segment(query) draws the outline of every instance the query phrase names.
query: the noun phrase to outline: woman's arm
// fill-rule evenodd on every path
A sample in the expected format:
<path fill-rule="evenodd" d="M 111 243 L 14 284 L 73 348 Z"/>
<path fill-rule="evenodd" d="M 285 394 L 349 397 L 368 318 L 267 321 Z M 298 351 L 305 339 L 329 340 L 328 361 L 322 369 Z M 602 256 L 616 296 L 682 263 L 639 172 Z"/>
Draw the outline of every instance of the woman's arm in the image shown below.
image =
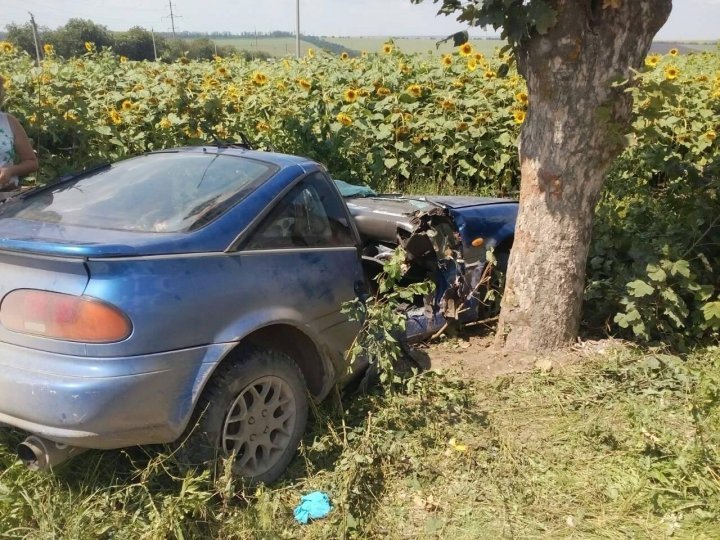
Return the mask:
<path fill-rule="evenodd" d="M 17 164 L 7 166 L 0 168 L 0 186 L 4 185 L 10 182 L 12 177 L 17 176 L 22 176 L 35 171 L 38 169 L 38 161 L 25 131 L 16 118 L 8 114 L 7 117 L 11 128 L 13 132 L 15 148 L 19 161 Z"/>

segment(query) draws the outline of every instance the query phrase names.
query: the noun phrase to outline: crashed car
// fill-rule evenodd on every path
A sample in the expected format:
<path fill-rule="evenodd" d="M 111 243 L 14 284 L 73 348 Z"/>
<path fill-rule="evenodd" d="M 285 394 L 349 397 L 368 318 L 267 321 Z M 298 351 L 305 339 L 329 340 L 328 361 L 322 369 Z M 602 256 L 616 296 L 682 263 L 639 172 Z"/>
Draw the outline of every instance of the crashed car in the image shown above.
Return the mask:
<path fill-rule="evenodd" d="M 17 452 L 30 469 L 50 468 L 83 451 L 182 441 L 181 455 L 192 464 L 212 464 L 220 457 L 231 457 L 233 472 L 258 483 L 277 479 L 293 457 L 306 426 L 309 399 L 320 400 L 351 376 L 345 354 L 360 328 L 340 311 L 343 303 L 367 293 L 372 273 L 395 246 L 402 245 L 408 254 L 408 279 L 435 278 L 437 294 L 408 308 L 409 337 L 428 336 L 446 317 L 478 318 L 473 284 L 488 245 L 509 249 L 516 210 L 515 202 L 472 198 L 377 196 L 367 193 L 342 194 L 321 165 L 305 158 L 228 146 L 201 146 L 160 151 L 90 169 L 15 197 L 0 206 L 0 424 L 28 433 Z"/>
<path fill-rule="evenodd" d="M 371 278 L 378 273 L 397 247 L 402 247 L 406 253 L 408 270 L 405 277 L 406 282 L 432 281 L 435 286 L 434 294 L 407 307 L 406 337 L 408 341 L 420 340 L 441 331 L 450 321 L 465 323 L 474 321 L 497 305 L 497 301 L 489 301 L 488 297 L 498 292 L 492 289 L 497 283 L 491 282 L 487 257 L 488 251 L 492 250 L 495 269 L 502 275 L 506 270 L 513 239 L 518 206 L 514 200 L 471 196 L 413 196 L 393 194 L 378 194 L 365 186 L 355 186 L 336 180 L 361 237 L 361 252 L 367 275 Z"/>

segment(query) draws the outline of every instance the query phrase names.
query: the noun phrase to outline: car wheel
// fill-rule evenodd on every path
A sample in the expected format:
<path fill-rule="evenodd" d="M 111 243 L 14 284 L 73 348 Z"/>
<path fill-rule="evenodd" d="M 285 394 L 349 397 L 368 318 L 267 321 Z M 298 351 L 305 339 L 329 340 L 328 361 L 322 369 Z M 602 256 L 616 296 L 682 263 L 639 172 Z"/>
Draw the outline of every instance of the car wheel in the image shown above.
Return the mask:
<path fill-rule="evenodd" d="M 304 378 L 296 364 L 285 354 L 265 349 L 245 348 L 237 358 L 213 375 L 199 400 L 195 428 L 185 442 L 185 455 L 193 465 L 205 464 L 215 465 L 221 457 L 233 457 L 232 472 L 254 483 L 269 483 L 281 476 L 295 454 L 307 422 L 308 408 L 307 390 Z"/>

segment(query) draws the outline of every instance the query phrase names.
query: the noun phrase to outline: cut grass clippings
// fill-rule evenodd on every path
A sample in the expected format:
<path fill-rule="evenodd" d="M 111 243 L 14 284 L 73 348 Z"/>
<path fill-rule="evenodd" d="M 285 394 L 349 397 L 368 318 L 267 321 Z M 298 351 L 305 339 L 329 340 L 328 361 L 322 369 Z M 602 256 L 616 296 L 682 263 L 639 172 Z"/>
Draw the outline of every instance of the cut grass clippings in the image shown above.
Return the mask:
<path fill-rule="evenodd" d="M 410 378 L 395 392 L 352 396 L 340 407 L 330 399 L 318 411 L 300 453 L 281 484 L 245 490 L 225 470 L 216 475 L 183 473 L 172 457 L 155 448 L 86 453 L 53 473 L 31 473 L 17 463 L 13 450 L 23 435 L 0 429 L 0 538 L 446 538 L 461 539 L 494 538 L 719 538 L 720 534 L 720 349 L 711 348 L 684 359 L 650 352 L 617 351 L 554 371 L 508 376 L 489 381 L 470 381 L 448 373 L 426 372 Z M 303 527 L 293 520 L 292 511 L 302 495 L 315 490 L 326 490 L 335 506 L 328 517 Z"/>

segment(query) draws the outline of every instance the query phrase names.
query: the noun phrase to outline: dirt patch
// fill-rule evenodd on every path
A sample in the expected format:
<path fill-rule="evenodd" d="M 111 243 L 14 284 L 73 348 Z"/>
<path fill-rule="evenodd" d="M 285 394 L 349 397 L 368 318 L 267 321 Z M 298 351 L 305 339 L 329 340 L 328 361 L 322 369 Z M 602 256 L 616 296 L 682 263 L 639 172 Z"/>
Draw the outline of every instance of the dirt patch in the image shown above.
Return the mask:
<path fill-rule="evenodd" d="M 549 371 L 582 361 L 586 358 L 597 355 L 621 346 L 621 342 L 611 338 L 599 340 L 581 340 L 575 345 L 567 349 L 543 354 L 521 353 L 508 353 L 494 347 L 494 327 L 482 324 L 464 326 L 455 336 L 444 335 L 430 342 L 414 344 L 409 352 L 415 360 L 423 369 L 449 370 L 468 377 L 490 379 L 507 374 L 527 372 L 535 369 Z"/>

